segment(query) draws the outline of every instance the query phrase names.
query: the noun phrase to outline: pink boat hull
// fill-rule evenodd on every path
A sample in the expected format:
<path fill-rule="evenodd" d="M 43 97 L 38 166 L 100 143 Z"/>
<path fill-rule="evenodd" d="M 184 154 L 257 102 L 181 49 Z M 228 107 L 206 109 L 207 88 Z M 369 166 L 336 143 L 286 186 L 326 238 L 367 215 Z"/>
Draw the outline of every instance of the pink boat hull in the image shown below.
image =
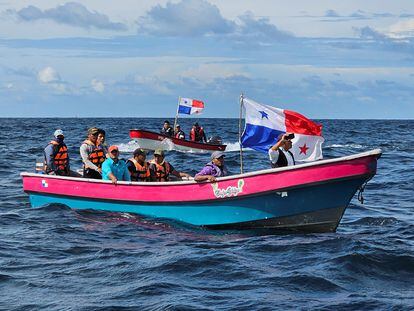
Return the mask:
<path fill-rule="evenodd" d="M 315 214 L 319 217 L 318 211 L 333 208 L 336 219 L 330 220 L 330 228 L 325 231 L 334 231 L 347 205 L 359 187 L 376 174 L 376 164 L 381 152 L 376 150 L 367 153 L 292 167 L 266 170 L 220 178 L 217 183 L 197 183 L 193 181 L 162 183 L 135 183 L 121 182 L 115 185 L 105 181 L 22 173 L 24 191 L 37 199 L 32 201 L 32 205 L 36 207 L 46 204 L 55 203 L 66 204 L 74 208 L 88 208 L 132 212 L 152 217 L 172 219 L 199 226 L 224 227 L 228 226 L 239 227 L 239 224 L 249 224 L 254 228 L 259 222 L 261 227 L 278 227 L 269 224 L 282 217 L 298 217 L 303 220 L 300 215 Z M 316 198 L 317 193 L 321 198 Z"/>

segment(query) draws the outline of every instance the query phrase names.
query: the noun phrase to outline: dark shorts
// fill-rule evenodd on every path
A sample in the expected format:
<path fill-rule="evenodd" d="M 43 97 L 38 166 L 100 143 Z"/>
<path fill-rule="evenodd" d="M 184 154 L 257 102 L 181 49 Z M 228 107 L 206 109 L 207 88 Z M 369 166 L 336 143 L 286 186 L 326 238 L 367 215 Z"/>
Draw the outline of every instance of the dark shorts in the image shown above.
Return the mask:
<path fill-rule="evenodd" d="M 102 179 L 102 177 L 100 173 L 92 169 L 84 169 L 83 173 L 83 177 L 85 178 L 96 179 Z"/>

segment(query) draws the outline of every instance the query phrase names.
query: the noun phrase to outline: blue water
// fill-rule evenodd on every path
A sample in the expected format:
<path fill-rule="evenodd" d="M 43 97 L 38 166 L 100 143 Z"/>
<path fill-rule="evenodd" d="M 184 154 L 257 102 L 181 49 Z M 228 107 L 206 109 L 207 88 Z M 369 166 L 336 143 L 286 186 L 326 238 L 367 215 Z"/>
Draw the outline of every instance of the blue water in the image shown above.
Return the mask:
<path fill-rule="evenodd" d="M 414 188 L 414 121 L 323 120 L 325 141 L 324 148 L 325 159 L 380 148 L 384 151 L 379 161 L 378 173 L 365 189 L 363 206 L 354 197 L 335 234 L 307 234 L 261 235 L 250 232 L 218 232 L 188 228 L 179 224 L 160 222 L 128 214 L 70 210 L 64 206 L 55 205 L 31 210 L 27 196 L 22 190 L 20 171 L 33 171 L 35 159 L 40 157 L 55 128 L 60 127 L 64 129 L 74 168 L 81 167 L 77 150 L 89 126 L 98 126 L 106 129 L 108 143 L 120 145 L 122 151 L 133 150 L 135 146 L 128 143 L 128 129 L 136 127 L 157 130 L 162 119 L 0 119 L 0 275 L 0 310 L 96 310 L 273 310 L 277 309 L 348 310 L 409 310 L 414 308 Z M 208 134 L 220 134 L 232 152 L 227 153 L 226 162 L 231 172 L 237 173 L 239 168 L 237 145 L 238 120 L 200 119 Z M 169 152 L 167 156 L 177 169 L 193 174 L 208 160 L 208 155 L 200 155 Z M 267 156 L 246 150 L 244 160 L 249 171 L 268 167 Z M 180 124 L 188 131 L 190 123 L 180 119 Z"/>

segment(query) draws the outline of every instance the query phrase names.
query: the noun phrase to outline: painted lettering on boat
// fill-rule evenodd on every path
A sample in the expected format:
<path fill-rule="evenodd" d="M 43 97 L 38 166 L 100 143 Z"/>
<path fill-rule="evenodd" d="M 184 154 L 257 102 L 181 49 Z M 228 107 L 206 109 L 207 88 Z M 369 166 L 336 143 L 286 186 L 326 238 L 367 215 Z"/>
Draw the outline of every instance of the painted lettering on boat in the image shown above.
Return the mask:
<path fill-rule="evenodd" d="M 46 187 L 47 189 L 48 185 L 47 181 L 43 179 L 42 181 L 42 185 L 45 189 Z"/>
<path fill-rule="evenodd" d="M 216 198 L 234 197 L 236 196 L 243 191 L 244 181 L 243 179 L 239 179 L 237 185 L 238 186 L 229 186 L 226 188 L 219 188 L 219 187 L 218 183 L 212 183 L 211 185 L 213 189 L 213 192 Z"/>

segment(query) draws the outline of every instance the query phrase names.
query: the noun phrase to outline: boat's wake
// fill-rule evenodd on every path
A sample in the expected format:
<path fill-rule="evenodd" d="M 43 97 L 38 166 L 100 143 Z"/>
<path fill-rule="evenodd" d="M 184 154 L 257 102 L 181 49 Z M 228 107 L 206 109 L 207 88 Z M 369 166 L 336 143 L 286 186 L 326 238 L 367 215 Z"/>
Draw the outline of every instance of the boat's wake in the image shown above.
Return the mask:
<path fill-rule="evenodd" d="M 127 143 L 121 143 L 117 144 L 118 148 L 121 153 L 131 153 L 136 149 L 141 147 L 137 141 L 133 140 L 132 140 Z M 200 153 L 200 151 L 199 150 L 195 151 L 191 150 L 180 150 L 176 148 L 175 149 L 175 144 L 169 140 L 165 140 L 161 142 L 160 141 L 161 147 L 164 150 L 169 151 L 173 150 L 185 153 Z M 240 146 L 238 142 L 225 142 L 223 143 L 227 146 L 225 151 L 228 152 L 236 152 L 240 151 Z M 250 148 L 244 148 L 244 150 L 250 150 Z"/>

